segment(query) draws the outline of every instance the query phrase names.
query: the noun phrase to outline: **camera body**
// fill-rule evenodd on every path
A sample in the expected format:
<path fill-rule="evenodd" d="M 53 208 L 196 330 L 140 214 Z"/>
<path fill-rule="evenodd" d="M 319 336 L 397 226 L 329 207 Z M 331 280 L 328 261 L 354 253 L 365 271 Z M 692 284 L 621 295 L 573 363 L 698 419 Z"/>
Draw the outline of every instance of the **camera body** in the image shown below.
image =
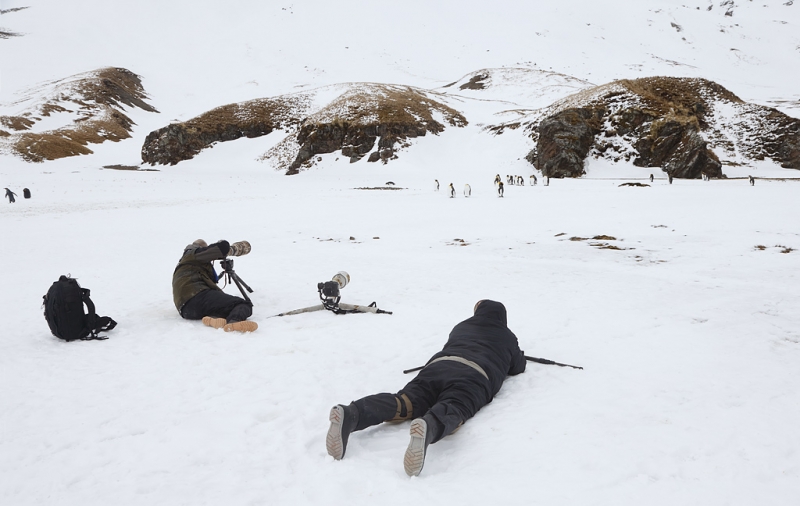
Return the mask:
<path fill-rule="evenodd" d="M 350 282 L 350 277 L 348 273 L 344 271 L 340 271 L 335 275 L 333 276 L 331 281 L 319 282 L 317 286 L 320 298 L 323 302 L 323 304 L 337 304 L 341 298 L 340 293 L 340 289 L 344 288 Z"/>

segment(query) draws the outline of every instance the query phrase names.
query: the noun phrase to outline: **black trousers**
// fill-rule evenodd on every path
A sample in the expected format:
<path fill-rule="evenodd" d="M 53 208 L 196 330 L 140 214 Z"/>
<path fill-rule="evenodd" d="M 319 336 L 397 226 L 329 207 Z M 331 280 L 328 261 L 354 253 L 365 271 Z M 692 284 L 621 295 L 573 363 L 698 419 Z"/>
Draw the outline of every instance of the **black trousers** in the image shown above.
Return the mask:
<path fill-rule="evenodd" d="M 355 430 L 361 430 L 394 419 L 404 419 L 405 409 L 400 396 L 404 394 L 411 400 L 412 414 L 409 418 L 418 418 L 431 414 L 427 419 L 435 422 L 436 427 L 428 427 L 435 431 L 433 443 L 450 434 L 467 420 L 475 415 L 480 408 L 492 401 L 489 382 L 484 376 L 470 367 L 461 363 L 449 361 L 440 361 L 425 367 L 418 375 L 396 394 L 384 393 L 368 396 L 353 402 L 359 413 L 359 420 Z M 398 413 L 398 406 L 402 406 L 403 413 Z"/>
<path fill-rule="evenodd" d="M 252 304 L 240 297 L 230 295 L 220 290 L 208 289 L 196 295 L 186 302 L 182 308 L 180 313 L 183 318 L 193 320 L 197 320 L 201 319 L 205 316 L 209 316 L 217 318 L 225 318 L 228 323 L 243 321 L 252 315 Z"/>

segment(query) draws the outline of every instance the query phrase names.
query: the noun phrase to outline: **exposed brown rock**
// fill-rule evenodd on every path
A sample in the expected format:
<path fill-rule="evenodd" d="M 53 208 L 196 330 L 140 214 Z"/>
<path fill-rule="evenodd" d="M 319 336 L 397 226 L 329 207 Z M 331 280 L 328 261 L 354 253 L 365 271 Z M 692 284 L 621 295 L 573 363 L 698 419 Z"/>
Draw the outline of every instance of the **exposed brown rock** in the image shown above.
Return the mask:
<path fill-rule="evenodd" d="M 192 157 L 215 142 L 222 142 L 243 137 L 256 137 L 268 134 L 277 129 L 295 131 L 264 155 L 263 159 L 276 159 L 275 165 L 291 175 L 320 160 L 317 155 L 339 151 L 353 163 L 373 151 L 368 160 L 387 162 L 397 157 L 397 147 L 406 147 L 408 139 L 442 131 L 446 127 L 432 117 L 436 112 L 452 126 L 465 126 L 467 121 L 460 113 L 429 97 L 426 92 L 412 87 L 374 84 L 340 85 L 342 91 L 337 98 L 320 108 L 313 104 L 317 92 L 309 92 L 222 106 L 185 122 L 171 125 L 149 133 L 142 149 L 142 160 L 147 163 L 174 164 Z"/>
<path fill-rule="evenodd" d="M 604 157 L 615 161 L 632 159 L 635 165 L 643 167 L 657 167 L 677 178 L 699 178 L 704 174 L 713 178 L 724 177 L 720 160 L 714 150 L 718 149 L 728 155 L 744 156 L 756 160 L 769 157 L 787 168 L 800 169 L 800 121 L 771 108 L 746 103 L 717 83 L 702 79 L 654 77 L 618 81 L 576 94 L 552 106 L 539 122 L 527 125 L 537 145 L 526 158 L 548 177 L 578 177 L 584 174 L 584 162 L 587 156 Z M 735 111 L 737 115 L 734 121 L 718 116 L 717 107 L 721 105 Z"/>
<path fill-rule="evenodd" d="M 600 122 L 605 112 L 601 109 L 580 108 L 582 109 L 567 109 L 545 119 L 539 125 L 539 141 L 536 152 L 536 165 L 544 176 L 555 177 L 579 177 L 584 174 L 583 162 L 592 146 L 596 135 L 600 132 Z"/>
<path fill-rule="evenodd" d="M 313 163 L 315 155 L 341 150 L 342 155 L 349 157 L 351 162 L 356 162 L 372 151 L 377 143 L 378 148 L 367 160 L 373 162 L 381 161 L 385 163 L 397 157 L 397 147 L 406 147 L 409 139 L 424 136 L 428 133 L 439 134 L 446 127 L 433 117 L 436 112 L 451 126 L 466 126 L 467 120 L 459 112 L 433 99 L 424 91 L 413 87 L 375 84 L 365 84 L 352 87 L 321 109 L 307 118 L 299 129 L 296 140 L 299 148 L 294 159 L 288 167 L 287 174 L 297 174 L 301 168 Z"/>
<path fill-rule="evenodd" d="M 484 82 L 489 78 L 489 74 L 487 73 L 477 75 L 473 76 L 468 82 L 461 85 L 459 89 L 463 90 L 467 89 L 474 90 L 479 90 L 485 88 Z"/>
<path fill-rule="evenodd" d="M 172 124 L 150 133 L 146 138 L 142 148 L 141 155 L 144 163 L 174 165 L 181 161 L 191 159 L 201 151 L 216 142 L 230 141 L 243 137 L 253 138 L 266 135 L 277 129 L 295 127 L 300 121 L 299 115 L 303 113 L 307 98 L 303 95 L 291 95 L 274 99 L 262 99 L 236 104 L 221 106 L 185 122 Z"/>
<path fill-rule="evenodd" d="M 682 122 L 672 119 L 652 122 L 650 135 L 640 138 L 636 145 L 640 156 L 633 163 L 642 167 L 662 167 L 662 170 L 678 178 L 697 178 L 704 174 L 716 178 L 722 177 L 721 165 L 716 155 L 707 148 L 707 143 L 700 135 L 697 125 L 690 122 Z"/>

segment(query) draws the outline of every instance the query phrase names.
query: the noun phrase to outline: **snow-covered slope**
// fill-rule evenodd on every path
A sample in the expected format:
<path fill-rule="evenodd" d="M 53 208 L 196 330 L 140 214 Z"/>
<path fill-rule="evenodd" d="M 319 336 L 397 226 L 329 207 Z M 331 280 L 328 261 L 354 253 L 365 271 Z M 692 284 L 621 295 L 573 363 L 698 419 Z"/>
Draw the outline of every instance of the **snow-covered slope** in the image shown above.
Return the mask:
<path fill-rule="evenodd" d="M 109 1 L 1 0 L 2 17 L 0 27 L 21 35 L 0 40 L 0 116 L 18 113 L 19 92 L 41 83 L 113 65 L 139 74 L 156 113 L 123 106 L 134 124 L 131 138 L 92 146 L 93 155 L 36 164 L 0 155 L 0 187 L 30 188 L 34 198 L 0 203 L 4 280 L 0 300 L 0 505 L 353 504 L 428 502 L 472 504 L 793 505 L 800 494 L 800 382 L 798 184 L 795 180 L 666 181 L 657 178 L 651 187 L 618 187 L 635 167 L 590 159 L 586 180 L 553 180 L 549 186 L 507 186 L 504 199 L 496 198 L 494 175 L 533 173 L 523 155 L 533 146 L 520 128 L 495 136 L 483 127 L 518 117 L 526 107 L 541 107 L 526 81 L 496 70 L 484 90 L 456 90 L 483 69 L 520 69 L 529 77 L 552 71 L 584 83 L 654 75 L 701 77 L 719 82 L 740 97 L 796 115 L 800 4 L 782 1 L 637 0 L 485 3 L 411 0 L 399 6 L 377 2 Z M 470 125 L 415 139 L 413 147 L 386 166 L 322 155 L 316 166 L 289 178 L 257 160 L 282 138 L 271 135 L 216 144 L 185 163 L 151 172 L 101 169 L 109 164 L 136 165 L 147 133 L 223 105 L 352 82 L 394 83 L 435 91 L 448 106 L 467 113 Z M 509 323 L 527 354 L 584 366 L 583 372 L 539 365 L 507 381 L 497 398 L 457 433 L 432 446 L 422 476 L 409 480 L 401 469 L 409 424 L 383 426 L 353 435 L 345 459 L 335 463 L 323 449 L 329 408 L 370 393 L 398 390 L 410 377 L 400 371 L 421 364 L 442 346 L 450 329 L 483 297 L 503 301 L 509 309 Z M 236 259 L 236 270 L 254 290 L 256 333 L 236 336 L 181 319 L 172 305 L 170 278 L 183 246 L 197 238 L 251 241 L 253 253 Z M 58 275 L 70 273 L 91 290 L 99 312 L 120 321 L 108 341 L 65 343 L 51 337 L 41 312 L 41 297 Z M 316 284 L 343 269 L 352 274 L 343 302 L 377 304 L 394 315 L 335 315 L 325 312 L 273 319 L 269 315 L 317 303 Z M 433 190 L 433 179 L 460 190 L 454 199 Z M 359 190 L 391 181 L 400 191 Z M 793 174 L 773 165 L 758 176 Z"/>

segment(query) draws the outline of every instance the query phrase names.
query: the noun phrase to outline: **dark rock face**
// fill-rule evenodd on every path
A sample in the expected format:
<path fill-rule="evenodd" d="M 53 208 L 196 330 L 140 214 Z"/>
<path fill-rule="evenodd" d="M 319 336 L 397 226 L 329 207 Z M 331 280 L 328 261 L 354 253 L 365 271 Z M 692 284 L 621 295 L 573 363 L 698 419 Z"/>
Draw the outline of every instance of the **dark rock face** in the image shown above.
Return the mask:
<path fill-rule="evenodd" d="M 458 89 L 465 90 L 467 89 L 472 90 L 478 90 L 486 88 L 484 83 L 489 77 L 489 73 L 485 73 L 477 75 L 473 76 L 468 82 L 461 85 Z"/>
<path fill-rule="evenodd" d="M 661 167 L 663 171 L 675 177 L 690 179 L 700 178 L 702 174 L 715 178 L 723 177 L 721 165 L 715 154 L 708 149 L 707 142 L 703 139 L 695 125 L 691 124 L 683 124 L 675 120 L 669 120 L 660 123 L 656 122 L 652 126 L 650 135 L 639 139 L 636 146 L 640 156 L 633 161 L 634 165 L 645 167 Z"/>
<path fill-rule="evenodd" d="M 270 159 L 289 176 L 322 160 L 317 155 L 339 151 L 354 163 L 370 153 L 369 162 L 395 160 L 398 147 L 407 147 L 409 139 L 431 133 L 438 134 L 446 128 L 434 116 L 454 126 L 465 126 L 468 122 L 459 112 L 429 97 L 424 90 L 403 86 L 372 84 L 352 84 L 332 101 L 320 109 L 315 103 L 316 92 L 294 94 L 222 106 L 182 123 L 171 125 L 149 133 L 142 148 L 142 158 L 145 163 L 174 164 L 194 157 L 202 150 L 216 143 L 247 137 L 259 137 L 280 129 L 291 132 L 277 147 L 266 153 L 262 159 Z"/>
<path fill-rule="evenodd" d="M 172 124 L 152 132 L 147 136 L 141 150 L 143 163 L 173 165 L 181 161 L 191 159 L 201 151 L 217 142 L 231 141 L 243 137 L 254 138 L 266 135 L 277 129 L 296 127 L 307 112 L 307 99 L 302 93 L 268 99 L 259 99 L 217 107 L 185 122 Z"/>
<path fill-rule="evenodd" d="M 174 165 L 181 161 L 191 159 L 201 151 L 215 142 L 220 142 L 233 140 L 243 137 L 253 138 L 269 134 L 276 126 L 272 124 L 259 122 L 245 126 L 231 123 L 218 123 L 209 128 L 191 122 L 173 124 L 150 133 L 146 138 L 142 148 L 141 154 L 143 162 L 153 164 Z"/>
<path fill-rule="evenodd" d="M 425 136 L 427 132 L 438 133 L 444 130 L 444 126 L 434 120 L 423 123 L 396 123 L 365 125 L 352 125 L 342 122 L 323 124 L 302 125 L 298 135 L 299 153 L 286 174 L 296 174 L 301 166 L 318 154 L 331 153 L 340 149 L 343 156 L 349 157 L 351 163 L 358 161 L 373 149 L 377 140 L 380 149 L 372 153 L 368 159 L 369 162 L 386 161 L 396 156 L 394 150 L 396 144 L 403 144 L 406 139 Z"/>
<path fill-rule="evenodd" d="M 539 140 L 536 151 L 536 166 L 544 176 L 553 177 L 579 177 L 584 174 L 584 161 L 593 145 L 595 136 L 600 132 L 598 121 L 603 116 L 603 110 L 581 109 L 567 109 L 542 121 L 539 125 Z"/>
<path fill-rule="evenodd" d="M 765 121 L 772 122 L 775 126 L 776 135 L 764 136 L 763 143 L 763 154 L 779 162 L 783 168 L 790 168 L 800 170 L 800 120 L 789 117 L 779 111 L 772 109 Z"/>
<path fill-rule="evenodd" d="M 572 106 L 554 106 L 553 111 L 538 123 L 529 125 L 537 147 L 525 157 L 548 177 L 579 177 L 584 174 L 584 162 L 588 155 L 618 161 L 623 159 L 641 167 L 656 167 L 676 178 L 724 177 L 720 160 L 713 150 L 718 149 L 734 159 L 739 156 L 755 160 L 772 159 L 786 168 L 800 169 L 800 121 L 773 109 L 746 103 L 717 83 L 701 79 L 655 77 L 614 82 L 564 100 Z M 718 112 L 721 105 L 724 111 L 735 111 L 734 115 Z"/>

